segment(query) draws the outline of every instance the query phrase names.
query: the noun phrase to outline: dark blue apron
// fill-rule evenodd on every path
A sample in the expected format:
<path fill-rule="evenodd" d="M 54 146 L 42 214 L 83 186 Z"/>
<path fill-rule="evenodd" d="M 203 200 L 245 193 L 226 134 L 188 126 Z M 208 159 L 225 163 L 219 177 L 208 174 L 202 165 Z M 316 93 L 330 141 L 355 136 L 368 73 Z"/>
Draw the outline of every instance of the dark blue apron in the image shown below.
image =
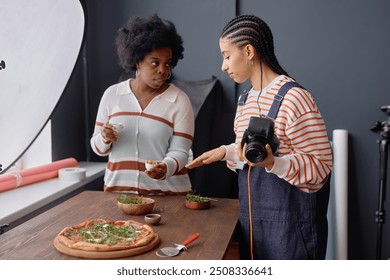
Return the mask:
<path fill-rule="evenodd" d="M 284 180 L 271 173 L 267 173 L 264 168 L 252 167 L 250 181 L 251 202 L 252 207 L 253 243 L 254 259 L 325 259 L 328 229 L 327 218 L 327 209 L 329 197 L 329 178 L 324 186 L 317 193 L 306 193 L 298 189 Z M 239 171 L 239 194 L 240 206 L 239 229 L 240 255 L 242 259 L 250 259 L 250 244 L 248 196 L 247 183 L 248 168 Z"/>
<path fill-rule="evenodd" d="M 267 173 L 264 168 L 252 167 L 250 177 L 250 190 L 252 210 L 252 225 L 253 251 L 254 259 L 278 259 L 282 260 L 303 259 L 324 259 L 326 253 L 328 229 L 327 216 L 327 210 L 329 198 L 330 182 L 330 176 L 328 176 L 326 183 L 320 190 L 314 193 L 307 193 L 298 189 L 284 180 L 271 173 Z M 250 259 L 250 218 L 248 204 L 248 165 L 243 170 L 239 170 L 239 195 L 240 207 L 239 228 L 240 255 L 241 259 Z M 278 98 L 279 104 L 271 107 L 270 113 L 276 115 L 283 97 L 282 92 L 282 98 Z M 283 90 L 287 91 L 291 86 L 300 86 L 294 83 L 287 85 Z"/>

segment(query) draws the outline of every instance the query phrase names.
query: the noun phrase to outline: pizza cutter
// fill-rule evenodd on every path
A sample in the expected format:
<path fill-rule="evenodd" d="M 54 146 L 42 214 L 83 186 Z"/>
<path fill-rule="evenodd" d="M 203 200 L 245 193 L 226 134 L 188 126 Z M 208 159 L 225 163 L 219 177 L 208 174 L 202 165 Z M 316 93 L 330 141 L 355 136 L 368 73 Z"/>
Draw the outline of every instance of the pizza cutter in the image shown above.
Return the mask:
<path fill-rule="evenodd" d="M 197 239 L 200 235 L 199 233 L 195 233 L 190 236 L 183 242 L 180 244 L 175 244 L 174 243 L 175 247 L 168 247 L 162 248 L 157 251 L 156 250 L 156 255 L 160 257 L 172 257 L 178 255 L 181 251 L 186 250 L 187 250 L 187 247 L 186 246 L 190 244 L 193 241 Z"/>

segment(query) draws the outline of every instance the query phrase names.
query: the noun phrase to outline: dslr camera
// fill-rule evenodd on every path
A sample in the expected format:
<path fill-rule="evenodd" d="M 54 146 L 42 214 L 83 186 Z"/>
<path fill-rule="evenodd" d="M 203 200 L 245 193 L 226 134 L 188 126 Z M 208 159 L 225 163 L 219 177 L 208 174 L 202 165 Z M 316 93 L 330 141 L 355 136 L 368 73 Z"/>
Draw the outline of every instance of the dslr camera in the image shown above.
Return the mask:
<path fill-rule="evenodd" d="M 251 116 L 248 127 L 244 132 L 241 144 L 243 148 L 245 142 L 247 145 L 245 151 L 245 155 L 248 160 L 253 163 L 257 163 L 262 161 L 266 158 L 268 154 L 266 148 L 265 149 L 266 144 L 269 144 L 274 154 L 275 154 L 279 146 L 279 141 L 277 137 L 274 133 L 274 121 L 270 119 L 266 118 L 262 118 Z"/>

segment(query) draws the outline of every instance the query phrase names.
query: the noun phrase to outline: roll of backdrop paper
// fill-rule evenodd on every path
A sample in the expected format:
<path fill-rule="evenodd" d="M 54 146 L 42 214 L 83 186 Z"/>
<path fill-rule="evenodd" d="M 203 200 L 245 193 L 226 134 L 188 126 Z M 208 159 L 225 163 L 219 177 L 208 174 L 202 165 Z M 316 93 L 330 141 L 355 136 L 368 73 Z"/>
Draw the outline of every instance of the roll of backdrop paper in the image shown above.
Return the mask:
<path fill-rule="evenodd" d="M 333 239 L 334 258 L 338 260 L 348 260 L 348 183 L 348 130 L 338 129 L 333 131 L 333 148 L 334 162 L 332 175 L 334 184 L 331 190 L 332 193 L 333 203 L 329 205 L 333 207 L 333 217 L 334 221 L 329 221 L 333 228 L 334 240 Z"/>
<path fill-rule="evenodd" d="M 86 175 L 86 169 L 82 168 L 64 168 L 59 170 L 59 179 L 63 181 L 81 181 L 85 179 Z"/>
<path fill-rule="evenodd" d="M 1 192 L 21 187 L 46 180 L 58 177 L 58 173 L 59 169 L 66 168 L 75 168 L 80 166 L 76 159 L 72 158 L 68 158 L 62 160 L 56 161 L 51 163 L 30 168 L 22 170 L 18 170 L 3 174 L 0 175 L 0 192 Z"/>

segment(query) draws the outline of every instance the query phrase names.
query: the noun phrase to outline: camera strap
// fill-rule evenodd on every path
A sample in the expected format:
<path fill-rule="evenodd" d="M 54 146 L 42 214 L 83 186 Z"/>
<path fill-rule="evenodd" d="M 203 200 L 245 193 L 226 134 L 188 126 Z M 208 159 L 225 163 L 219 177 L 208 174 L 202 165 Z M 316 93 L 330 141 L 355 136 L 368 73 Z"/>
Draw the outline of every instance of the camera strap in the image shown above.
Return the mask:
<path fill-rule="evenodd" d="M 284 84 L 283 84 L 276 95 L 275 94 L 274 99 L 269 111 L 268 116 L 268 118 L 275 120 L 284 97 L 289 90 L 293 87 L 299 87 L 303 89 L 305 88 L 298 83 L 296 82 L 288 82 Z"/>

